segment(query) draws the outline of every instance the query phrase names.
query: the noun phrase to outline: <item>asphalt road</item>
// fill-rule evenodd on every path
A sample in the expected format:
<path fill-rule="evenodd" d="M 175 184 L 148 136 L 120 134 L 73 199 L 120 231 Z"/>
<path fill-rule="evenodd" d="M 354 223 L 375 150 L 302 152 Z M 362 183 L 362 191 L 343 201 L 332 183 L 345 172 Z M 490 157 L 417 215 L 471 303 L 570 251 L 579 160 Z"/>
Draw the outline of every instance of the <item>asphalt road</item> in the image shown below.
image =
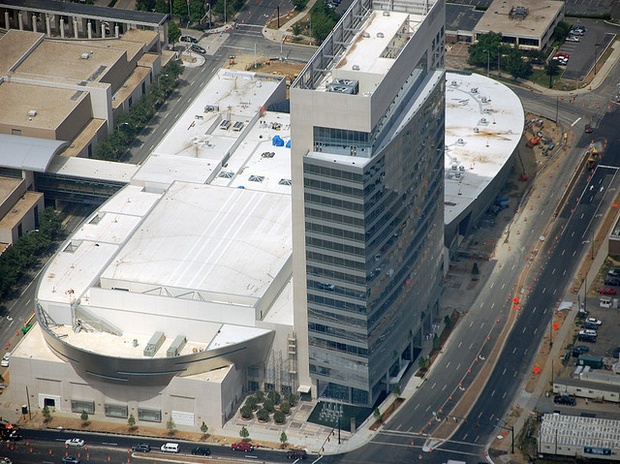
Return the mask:
<path fill-rule="evenodd" d="M 197 446 L 205 446 L 204 443 L 195 443 L 163 438 L 157 439 L 112 435 L 77 433 L 61 430 L 22 430 L 24 439 L 17 442 L 12 442 L 10 446 L 1 446 L 0 455 L 8 457 L 14 462 L 21 464 L 60 464 L 62 457 L 67 455 L 80 458 L 84 462 L 98 463 L 153 462 L 189 462 L 184 458 L 191 455 L 191 450 Z M 289 462 L 284 451 L 280 451 L 257 449 L 249 453 L 234 451 L 229 446 L 218 446 L 208 445 L 212 453 L 210 457 L 193 457 L 192 462 L 211 462 L 214 458 L 220 463 L 234 462 L 240 458 L 260 462 Z M 179 454 L 163 453 L 159 451 L 161 446 L 168 442 L 179 443 Z M 148 443 L 151 447 L 151 453 L 135 453 L 131 451 L 131 447 L 139 443 Z M 78 437 L 85 441 L 84 447 L 68 447 L 64 444 L 66 439 Z M 313 456 L 308 456 L 308 462 L 312 462 Z"/>

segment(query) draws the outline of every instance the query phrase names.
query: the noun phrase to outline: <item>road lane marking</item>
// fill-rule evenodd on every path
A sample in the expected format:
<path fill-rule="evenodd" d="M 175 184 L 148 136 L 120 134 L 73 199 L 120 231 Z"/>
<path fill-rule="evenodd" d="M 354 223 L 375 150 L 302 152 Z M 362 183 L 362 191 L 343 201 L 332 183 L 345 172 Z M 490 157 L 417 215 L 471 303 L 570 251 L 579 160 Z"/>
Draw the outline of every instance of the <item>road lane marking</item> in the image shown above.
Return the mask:
<path fill-rule="evenodd" d="M 571 127 L 575 126 L 582 118 L 580 117 L 576 119 L 571 125 Z"/>

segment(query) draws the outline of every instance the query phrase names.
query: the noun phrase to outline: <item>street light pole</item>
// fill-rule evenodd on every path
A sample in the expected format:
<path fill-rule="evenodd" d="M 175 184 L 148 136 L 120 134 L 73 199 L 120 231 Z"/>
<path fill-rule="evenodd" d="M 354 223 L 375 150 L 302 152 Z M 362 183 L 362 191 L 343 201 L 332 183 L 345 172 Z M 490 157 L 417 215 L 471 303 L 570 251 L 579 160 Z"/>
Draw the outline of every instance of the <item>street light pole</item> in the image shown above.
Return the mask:
<path fill-rule="evenodd" d="M 498 51 L 497 56 L 497 57 L 498 75 L 501 76 L 501 72 L 500 61 L 501 54 L 500 49 L 501 45 L 498 45 L 497 50 Z"/>
<path fill-rule="evenodd" d="M 595 52 L 594 69 L 594 74 L 596 77 L 597 72 L 597 68 L 598 52 L 598 48 L 600 44 L 596 43 L 598 44 L 595 44 Z"/>

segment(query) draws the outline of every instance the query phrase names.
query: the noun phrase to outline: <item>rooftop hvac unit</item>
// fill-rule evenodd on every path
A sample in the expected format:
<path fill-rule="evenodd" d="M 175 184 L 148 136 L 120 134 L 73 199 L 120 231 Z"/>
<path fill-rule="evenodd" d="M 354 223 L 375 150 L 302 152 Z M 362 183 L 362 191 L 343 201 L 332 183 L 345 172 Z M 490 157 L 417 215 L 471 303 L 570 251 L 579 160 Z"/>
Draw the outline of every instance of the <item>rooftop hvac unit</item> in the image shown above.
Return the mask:
<path fill-rule="evenodd" d="M 454 87 L 456 87 L 458 84 L 456 80 L 452 80 L 450 85 Z"/>
<path fill-rule="evenodd" d="M 149 357 L 154 357 L 156 353 L 159 349 L 165 340 L 165 336 L 163 332 L 159 331 L 153 335 L 145 347 L 143 352 L 144 356 Z"/>
<path fill-rule="evenodd" d="M 170 347 L 168 348 L 167 353 L 167 357 L 175 357 L 180 355 L 180 353 L 188 341 L 184 335 L 178 335 L 174 340 Z"/>
<path fill-rule="evenodd" d="M 90 54 L 87 52 L 86 52 L 81 54 L 81 59 L 87 60 L 88 58 L 89 60 Z"/>
<path fill-rule="evenodd" d="M 390 16 L 390 12 L 388 11 L 383 11 L 383 16 Z"/>
<path fill-rule="evenodd" d="M 359 81 L 352 79 L 346 79 L 340 78 L 338 79 L 334 79 L 327 87 L 327 92 L 332 92 L 350 94 L 358 94 L 359 90 Z"/>
<path fill-rule="evenodd" d="M 478 93 L 478 88 L 476 87 L 477 88 L 472 88 L 471 91 L 472 94 L 474 94 Z"/>
<path fill-rule="evenodd" d="M 352 70 L 360 70 L 360 66 L 358 65 L 353 65 L 352 68 Z"/>
<path fill-rule="evenodd" d="M 370 33 L 368 32 L 364 32 L 363 35 L 364 38 L 370 38 Z"/>
<path fill-rule="evenodd" d="M 384 38 L 384 33 L 382 32 L 378 32 L 376 35 L 377 38 Z"/>
<path fill-rule="evenodd" d="M 488 100 L 487 97 L 483 97 L 485 96 L 481 97 L 482 104 L 483 103 L 487 103 Z"/>
<path fill-rule="evenodd" d="M 29 118 L 30 116 L 31 118 L 36 116 L 37 115 L 37 111 L 35 110 L 29 110 L 28 114 Z"/>

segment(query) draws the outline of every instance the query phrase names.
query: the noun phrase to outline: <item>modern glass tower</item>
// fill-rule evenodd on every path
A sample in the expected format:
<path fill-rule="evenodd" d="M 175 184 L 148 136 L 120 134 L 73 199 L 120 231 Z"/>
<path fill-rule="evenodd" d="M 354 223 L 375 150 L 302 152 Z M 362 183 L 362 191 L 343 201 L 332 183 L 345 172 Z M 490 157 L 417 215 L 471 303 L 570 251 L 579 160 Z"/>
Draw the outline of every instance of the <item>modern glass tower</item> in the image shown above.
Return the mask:
<path fill-rule="evenodd" d="M 300 390 L 361 406 L 372 406 L 383 392 L 391 391 L 409 364 L 414 362 L 425 336 L 432 331 L 433 317 L 437 315 L 443 270 L 444 126 L 444 38 L 445 6 L 443 1 L 386 1 L 358 0 L 352 5 L 291 87 L 295 328 L 298 340 Z"/>

